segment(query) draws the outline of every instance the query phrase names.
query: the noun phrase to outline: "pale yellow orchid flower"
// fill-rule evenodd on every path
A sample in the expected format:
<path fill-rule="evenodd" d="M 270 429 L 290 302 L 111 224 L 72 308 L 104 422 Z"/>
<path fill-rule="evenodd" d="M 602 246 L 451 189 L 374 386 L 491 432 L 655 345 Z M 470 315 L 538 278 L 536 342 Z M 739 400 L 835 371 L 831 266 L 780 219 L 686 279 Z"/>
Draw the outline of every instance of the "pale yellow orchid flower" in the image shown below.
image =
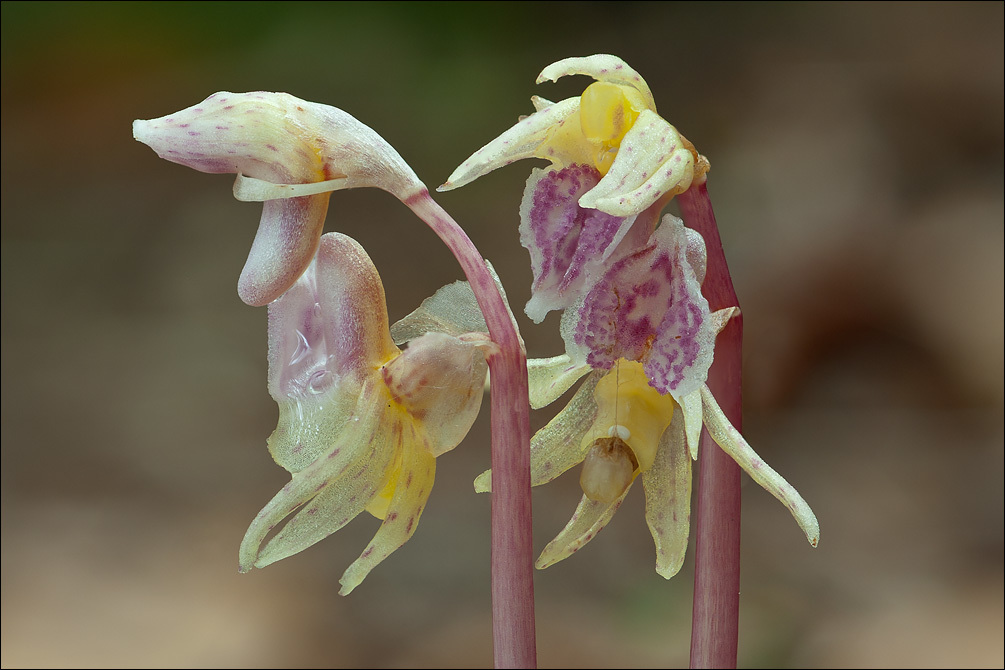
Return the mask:
<path fill-rule="evenodd" d="M 531 405 L 537 409 L 552 403 L 585 375 L 589 375 L 565 408 L 531 439 L 531 485 L 543 485 L 582 462 L 580 482 L 584 495 L 568 524 L 546 547 L 535 565 L 541 570 L 575 553 L 607 525 L 627 495 L 635 478 L 641 475 L 646 498 L 646 519 L 656 546 L 656 571 L 667 580 L 679 571 L 685 558 L 690 522 L 691 460 L 697 458 L 701 426 L 752 478 L 788 508 L 813 547 L 819 542 L 819 524 L 811 509 L 793 487 L 761 459 L 727 419 L 705 383 L 712 362 L 715 337 L 738 310 L 732 307 L 712 313 L 700 290 L 706 267 L 705 246 L 699 235 L 668 214 L 644 247 L 612 264 L 596 284 L 563 315 L 562 330 L 568 352 L 560 357 L 528 361 Z M 475 491 L 484 492 L 491 489 L 491 471 L 476 478 Z"/>
<path fill-rule="evenodd" d="M 580 196 L 578 202 L 581 207 L 597 209 L 613 216 L 626 217 L 637 215 L 661 199 L 686 190 L 694 179 L 708 171 L 708 161 L 670 124 L 658 115 L 652 93 L 641 75 L 616 56 L 600 54 L 586 57 L 567 58 L 545 67 L 536 82 L 554 81 L 566 75 L 583 74 L 597 79 L 582 94 L 556 103 L 534 96 L 532 102 L 536 110 L 464 161 L 438 190 L 448 190 L 462 186 L 493 170 L 521 159 L 534 157 L 548 159 L 556 170 L 579 164 L 591 166 L 603 177 L 594 186 Z"/>
<path fill-rule="evenodd" d="M 417 525 L 433 485 L 436 457 L 454 448 L 464 437 L 479 412 L 487 370 L 484 353 L 493 348 L 469 286 L 461 281 L 443 288 L 413 313 L 389 329 L 383 288 L 378 273 L 361 246 L 343 234 L 331 233 L 322 236 L 316 257 L 292 287 L 269 306 L 269 391 L 281 409 L 278 426 L 267 442 L 275 461 L 292 473 L 292 480 L 268 503 L 251 524 L 240 548 L 240 569 L 261 568 L 305 549 L 336 531 L 365 510 L 383 521 L 369 545 L 341 577 L 342 595 L 352 591 L 374 567 L 409 539 Z M 270 532 L 297 509 L 296 514 L 267 542 Z M 404 352 L 395 344 L 410 341 Z"/>

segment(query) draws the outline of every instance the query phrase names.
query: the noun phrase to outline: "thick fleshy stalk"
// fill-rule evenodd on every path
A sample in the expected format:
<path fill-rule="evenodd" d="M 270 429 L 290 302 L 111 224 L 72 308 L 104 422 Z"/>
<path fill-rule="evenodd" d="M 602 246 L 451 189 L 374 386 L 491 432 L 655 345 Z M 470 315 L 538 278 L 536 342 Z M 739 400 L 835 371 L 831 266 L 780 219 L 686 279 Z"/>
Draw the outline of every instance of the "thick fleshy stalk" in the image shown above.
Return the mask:
<path fill-rule="evenodd" d="M 533 560 L 529 449 L 530 431 L 526 353 L 509 309 L 480 253 L 458 224 L 431 197 L 427 189 L 402 200 L 420 218 L 429 225 L 457 258 L 475 295 L 498 351 L 487 357 L 490 368 L 493 490 L 491 508 L 491 580 L 494 664 L 498 668 L 536 668 L 536 645 L 533 584 Z"/>
<path fill-rule="evenodd" d="M 740 469 L 736 462 L 713 442 L 707 431 L 703 430 L 699 459 L 699 475 L 696 509 L 696 532 L 695 573 L 690 668 L 735 668 L 737 659 L 740 550 Z M 728 269 L 704 177 L 677 197 L 684 223 L 704 237 L 707 251 L 707 268 L 703 291 L 712 311 L 739 305 Z M 730 320 L 716 340 L 714 361 L 710 369 L 707 385 L 736 430 L 741 430 L 742 408 L 741 398 L 742 314 Z"/>

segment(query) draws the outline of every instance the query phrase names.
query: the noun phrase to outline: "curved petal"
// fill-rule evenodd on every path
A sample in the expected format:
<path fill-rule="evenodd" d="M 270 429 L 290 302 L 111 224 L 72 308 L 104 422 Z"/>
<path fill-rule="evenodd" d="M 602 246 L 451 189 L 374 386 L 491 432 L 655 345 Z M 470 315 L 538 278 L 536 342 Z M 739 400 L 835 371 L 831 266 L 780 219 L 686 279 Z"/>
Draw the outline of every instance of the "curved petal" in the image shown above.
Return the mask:
<path fill-rule="evenodd" d="M 548 311 L 566 309 L 603 271 L 602 261 L 630 229 L 636 217 L 618 218 L 593 209 L 579 207 L 580 196 L 596 186 L 602 180 L 599 171 L 591 165 L 574 164 L 561 169 L 534 170 L 527 183 L 520 209 L 520 241 L 530 254 L 533 275 L 532 296 L 524 310 L 535 323 L 541 323 Z"/>
<path fill-rule="evenodd" d="M 404 352 L 384 366 L 382 371 L 385 382 L 394 400 L 402 405 L 416 421 L 423 424 L 432 456 L 438 456 L 458 445 L 470 429 L 480 409 L 487 371 L 486 361 L 478 346 L 443 333 L 429 332 L 412 341 Z"/>
<path fill-rule="evenodd" d="M 594 208 L 615 216 L 631 216 L 639 213 L 658 201 L 664 194 L 682 192 L 690 186 L 693 176 L 694 157 L 681 141 L 676 129 L 651 110 L 643 110 L 634 124 L 627 132 L 608 172 L 597 186 L 580 198 L 579 203 L 583 207 Z"/>
<path fill-rule="evenodd" d="M 410 422 L 404 425 L 412 430 L 403 436 L 403 444 L 401 466 L 399 478 L 383 521 L 377 533 L 357 560 L 345 571 L 340 580 L 341 587 L 340 594 L 347 595 L 359 585 L 371 570 L 410 538 L 416 528 L 434 483 L 435 471 L 435 458 L 423 443 L 425 439 Z"/>
<path fill-rule="evenodd" d="M 711 438 L 749 474 L 751 478 L 788 508 L 805 534 L 810 544 L 816 548 L 819 540 L 819 524 L 811 508 L 793 487 L 782 477 L 761 459 L 729 421 L 722 411 L 708 387 L 704 385 L 701 390 L 705 425 Z"/>
<path fill-rule="evenodd" d="M 564 76 L 579 74 L 591 76 L 596 80 L 631 86 L 642 93 L 650 109 L 656 111 L 655 103 L 650 89 L 639 73 L 629 66 L 621 59 L 612 55 L 598 54 L 586 57 L 574 57 L 563 59 L 544 68 L 538 77 L 536 83 L 540 84 L 546 81 L 554 82 Z"/>
<path fill-rule="evenodd" d="M 630 483 L 622 495 L 612 502 L 608 503 L 594 502 L 584 495 L 572 517 L 566 526 L 544 549 L 534 565 L 538 569 L 544 569 L 566 558 L 576 552 L 596 536 L 609 522 L 626 497 L 631 488 Z"/>
<path fill-rule="evenodd" d="M 504 133 L 480 149 L 461 164 L 437 190 L 445 191 L 460 187 L 498 168 L 521 159 L 533 157 L 539 146 L 546 141 L 554 128 L 569 116 L 578 112 L 579 106 L 579 97 L 567 99 L 551 105 L 524 118 Z"/>
<path fill-rule="evenodd" d="M 562 395 L 577 381 L 591 370 L 589 366 L 584 364 L 574 364 L 566 353 L 556 357 L 545 359 L 528 359 L 528 375 L 530 404 L 532 408 L 539 409 L 548 405 Z"/>
<path fill-rule="evenodd" d="M 238 174 L 235 180 L 233 191 L 235 199 L 244 202 L 264 202 L 270 200 L 291 198 L 326 193 L 347 188 L 348 183 L 346 177 L 340 177 L 320 182 L 289 184 L 279 184 Z"/>
<path fill-rule="evenodd" d="M 685 427 L 682 412 L 676 408 L 670 425 L 662 436 L 653 466 L 641 475 L 646 498 L 646 520 L 656 545 L 656 572 L 669 580 L 680 570 L 687 550 L 690 518 L 691 463 L 685 444 Z"/>
<path fill-rule="evenodd" d="M 549 482 L 584 460 L 590 445 L 583 446 L 583 438 L 591 427 L 598 411 L 593 391 L 604 374 L 595 372 L 584 381 L 567 405 L 543 428 L 532 437 L 530 448 L 531 485 L 536 486 Z M 474 482 L 475 491 L 479 493 L 492 491 L 491 469 L 482 473 Z"/>
<path fill-rule="evenodd" d="M 375 425 L 368 423 L 360 427 L 348 427 L 346 441 L 357 440 L 359 444 L 355 449 L 360 455 L 326 483 L 319 482 L 314 485 L 323 487 L 259 552 L 254 566 L 261 568 L 302 551 L 337 531 L 361 513 L 386 484 L 386 479 L 401 448 L 402 417 L 390 418 L 391 413 L 381 409 L 387 407 L 386 399 L 370 398 L 369 407 L 373 407 L 378 418 Z"/>
<path fill-rule="evenodd" d="M 377 397 L 383 384 L 379 378 L 371 379 L 361 395 L 350 420 L 351 430 L 343 430 L 336 434 L 327 451 L 304 469 L 294 474 L 291 480 L 260 512 L 250 526 L 241 544 L 239 566 L 242 573 L 250 570 L 257 562 L 261 545 L 268 533 L 295 509 L 311 500 L 329 486 L 344 486 L 343 478 L 351 472 L 369 479 L 371 486 L 379 488 L 386 478 L 388 458 L 390 423 L 386 420 L 387 402 Z M 365 506 L 368 500 L 359 500 L 358 508 L 345 508 L 328 512 L 333 516 L 346 515 L 352 518 Z"/>
<path fill-rule="evenodd" d="M 429 332 L 441 332 L 455 337 L 470 332 L 487 332 L 488 328 L 469 283 L 465 281 L 457 281 L 439 288 L 431 297 L 425 299 L 418 308 L 391 326 L 391 336 L 395 343 L 399 345 L 421 336 Z"/>
<path fill-rule="evenodd" d="M 238 294 L 242 301 L 251 306 L 263 306 L 279 298 L 303 274 L 315 254 L 324 225 L 330 194 L 323 194 L 279 200 L 271 200 L 264 203 L 261 220 L 247 260 L 238 282 Z"/>

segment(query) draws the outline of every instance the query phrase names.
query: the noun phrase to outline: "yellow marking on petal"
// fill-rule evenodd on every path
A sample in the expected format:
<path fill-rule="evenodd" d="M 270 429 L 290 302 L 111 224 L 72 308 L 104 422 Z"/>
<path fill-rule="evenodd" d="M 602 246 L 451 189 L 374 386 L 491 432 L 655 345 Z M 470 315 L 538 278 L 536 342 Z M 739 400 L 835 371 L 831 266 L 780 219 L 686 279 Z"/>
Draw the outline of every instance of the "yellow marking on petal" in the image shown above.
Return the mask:
<path fill-rule="evenodd" d="M 624 441 L 631 449 L 638 462 L 637 473 L 647 471 L 654 461 L 661 436 L 669 425 L 673 416 L 674 402 L 670 395 L 662 395 L 650 386 L 641 364 L 635 361 L 621 360 L 618 365 L 599 381 L 594 392 L 598 413 L 593 425 L 583 438 L 583 451 L 587 452 L 597 440 L 609 438 L 613 428 L 616 435 L 627 435 Z"/>
<path fill-rule="evenodd" d="M 640 91 L 630 87 L 606 82 L 596 82 L 588 87 L 581 96 L 580 115 L 580 123 L 584 137 L 595 146 L 593 160 L 594 164 L 602 174 L 606 174 L 617 155 L 617 151 L 624 136 L 634 124 L 641 111 L 647 108 Z"/>

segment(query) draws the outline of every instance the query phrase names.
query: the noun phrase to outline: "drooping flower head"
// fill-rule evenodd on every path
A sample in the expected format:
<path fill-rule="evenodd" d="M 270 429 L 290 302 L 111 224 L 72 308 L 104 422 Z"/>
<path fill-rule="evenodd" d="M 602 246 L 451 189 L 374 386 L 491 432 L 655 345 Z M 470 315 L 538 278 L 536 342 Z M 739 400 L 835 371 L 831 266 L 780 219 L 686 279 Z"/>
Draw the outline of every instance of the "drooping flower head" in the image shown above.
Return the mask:
<path fill-rule="evenodd" d="M 341 580 L 343 595 L 352 591 L 375 566 L 406 541 L 415 530 L 433 485 L 436 457 L 454 448 L 462 440 L 479 412 L 487 368 L 482 350 L 490 345 L 468 284 L 459 282 L 445 288 L 390 330 L 380 276 L 361 246 L 344 235 L 330 233 L 323 236 L 315 259 L 293 287 L 269 306 L 269 390 L 280 409 L 279 424 L 267 443 L 275 461 L 292 473 L 292 479 L 258 515 L 248 530 L 240 550 L 240 570 L 264 566 L 301 551 L 336 531 L 365 510 L 382 520 L 380 529 L 359 558 L 346 571 Z M 268 543 L 265 538 L 281 521 L 299 509 Z M 403 352 L 396 343 L 410 342 Z"/>
<path fill-rule="evenodd" d="M 240 93 L 220 92 L 189 108 L 157 119 L 134 121 L 134 137 L 154 149 L 161 158 L 207 173 L 237 173 L 234 194 L 240 200 L 264 202 L 259 230 L 238 284 L 239 295 L 246 304 L 258 306 L 270 303 L 291 287 L 312 260 L 321 235 L 331 191 L 344 188 L 378 187 L 402 199 L 425 188 L 408 165 L 384 139 L 346 112 L 330 106 L 309 102 L 285 93 L 259 92 Z"/>

